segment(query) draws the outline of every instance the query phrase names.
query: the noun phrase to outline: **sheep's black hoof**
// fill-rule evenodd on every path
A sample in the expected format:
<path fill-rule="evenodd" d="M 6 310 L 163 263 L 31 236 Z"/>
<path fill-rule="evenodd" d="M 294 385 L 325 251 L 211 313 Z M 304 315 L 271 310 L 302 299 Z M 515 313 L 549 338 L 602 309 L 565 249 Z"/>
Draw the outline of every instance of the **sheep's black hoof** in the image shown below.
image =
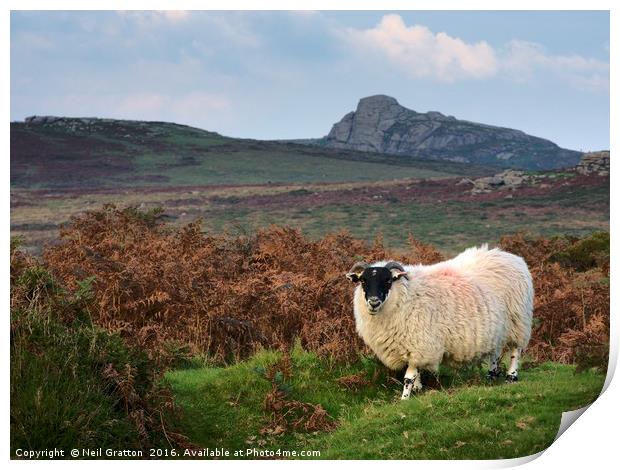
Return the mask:
<path fill-rule="evenodd" d="M 499 370 L 489 370 L 487 374 L 486 378 L 488 382 L 493 382 L 498 378 L 499 378 L 501 374 Z"/>
<path fill-rule="evenodd" d="M 518 382 L 518 376 L 515 374 L 508 374 L 506 377 L 506 383 L 513 383 Z"/>

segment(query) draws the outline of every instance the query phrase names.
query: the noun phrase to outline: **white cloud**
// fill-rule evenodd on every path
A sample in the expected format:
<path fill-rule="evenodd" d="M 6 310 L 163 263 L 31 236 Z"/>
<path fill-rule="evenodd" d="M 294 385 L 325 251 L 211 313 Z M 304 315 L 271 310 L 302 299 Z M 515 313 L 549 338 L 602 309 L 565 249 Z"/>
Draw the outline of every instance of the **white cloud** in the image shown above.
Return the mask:
<path fill-rule="evenodd" d="M 232 43 L 238 46 L 247 47 L 257 47 L 260 43 L 259 37 L 252 32 L 250 17 L 242 12 L 235 12 L 227 14 L 213 11 L 206 11 L 196 12 L 180 10 L 120 11 L 115 12 L 124 19 L 139 32 L 144 32 L 160 34 L 160 30 L 169 27 L 181 30 L 181 26 L 186 30 L 201 37 L 216 37 L 220 40 L 216 47 L 226 46 Z"/>
<path fill-rule="evenodd" d="M 385 56 L 392 65 L 402 69 L 410 76 L 416 78 L 433 78 L 448 82 L 464 78 L 486 78 L 496 74 L 498 67 L 496 56 L 492 47 L 484 41 L 471 44 L 442 32 L 436 34 L 426 27 L 421 25 L 407 26 L 399 15 L 391 14 L 383 17 L 376 27 L 364 30 L 345 29 L 345 40 L 365 55 L 370 51 Z"/>
<path fill-rule="evenodd" d="M 34 52 L 41 51 L 45 52 L 55 48 L 54 42 L 43 35 L 27 31 L 19 31 L 11 40 L 11 48 L 20 48 L 21 51 L 28 52 Z"/>
<path fill-rule="evenodd" d="M 185 10 L 148 10 L 136 11 L 120 10 L 116 12 L 122 16 L 133 20 L 140 26 L 145 28 L 168 22 L 171 23 L 179 23 L 185 21 L 189 16 L 189 12 Z"/>
<path fill-rule="evenodd" d="M 321 13 L 317 10 L 290 10 L 289 13 L 294 16 L 304 17 L 307 18 L 311 18 L 316 16 L 320 14 Z"/>
<path fill-rule="evenodd" d="M 137 93 L 124 96 L 116 106 L 116 111 L 119 115 L 126 116 L 146 116 L 159 115 L 162 113 L 167 113 L 176 118 L 194 118 L 202 113 L 219 112 L 230 110 L 230 104 L 228 99 L 222 95 L 200 91 L 192 91 L 179 96 L 173 96 L 165 94 L 153 93 Z"/>
<path fill-rule="evenodd" d="M 45 114 L 78 117 L 95 117 L 123 119 L 165 121 L 196 126 L 205 129 L 219 131 L 235 120 L 234 112 L 236 108 L 226 94 L 195 90 L 179 94 L 171 94 L 164 92 L 133 92 L 101 94 L 97 93 L 79 92 L 52 95 L 42 97 L 29 94 L 14 96 L 27 111 L 22 115 Z"/>
<path fill-rule="evenodd" d="M 215 29 L 220 37 L 227 42 L 230 41 L 239 46 L 250 47 L 258 47 L 261 43 L 260 39 L 251 29 L 251 27 L 242 14 L 238 14 L 230 16 L 210 15 L 208 14 L 201 17 L 201 21 L 208 22 L 208 27 Z"/>
<path fill-rule="evenodd" d="M 229 101 L 225 96 L 197 91 L 186 94 L 186 95 L 172 101 L 171 108 L 177 115 L 181 116 L 186 115 L 192 117 L 201 113 L 229 111 L 231 109 L 231 105 Z"/>
<path fill-rule="evenodd" d="M 400 15 L 390 14 L 384 16 L 375 27 L 361 30 L 350 28 L 335 30 L 337 35 L 364 60 L 373 60 L 373 66 L 380 60 L 386 60 L 389 65 L 413 78 L 425 78 L 448 82 L 466 79 L 487 79 L 500 77 L 521 82 L 535 81 L 550 76 L 559 81 L 563 81 L 576 88 L 587 90 L 609 90 L 609 63 L 575 54 L 567 55 L 552 55 L 540 44 L 514 39 L 499 49 L 495 49 L 485 41 L 470 43 L 443 32 L 435 33 L 423 25 L 407 26 Z"/>
<path fill-rule="evenodd" d="M 118 112 L 122 115 L 129 115 L 133 116 L 144 115 L 148 115 L 163 110 L 168 98 L 162 95 L 154 93 L 138 93 L 125 96 L 116 107 Z"/>
<path fill-rule="evenodd" d="M 522 81 L 530 81 L 535 79 L 536 74 L 552 74 L 557 78 L 566 81 L 574 87 L 590 90 L 609 90 L 609 76 L 610 68 L 609 63 L 593 58 L 589 58 L 574 54 L 570 55 L 557 55 L 549 54 L 542 45 L 535 43 L 519 40 L 512 40 L 503 48 L 501 62 L 503 71 L 515 79 Z"/>
<path fill-rule="evenodd" d="M 181 22 L 185 20 L 189 17 L 189 12 L 185 10 L 168 10 L 159 12 L 168 20 L 172 22 Z"/>

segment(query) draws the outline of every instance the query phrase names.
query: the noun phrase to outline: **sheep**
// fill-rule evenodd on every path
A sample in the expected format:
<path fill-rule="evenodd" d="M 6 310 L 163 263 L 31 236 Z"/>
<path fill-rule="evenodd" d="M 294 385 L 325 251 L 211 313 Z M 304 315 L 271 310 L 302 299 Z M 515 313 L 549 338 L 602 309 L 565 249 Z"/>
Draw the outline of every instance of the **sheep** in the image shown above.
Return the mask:
<path fill-rule="evenodd" d="M 530 340 L 534 294 L 531 275 L 523 259 L 497 248 L 489 249 L 487 245 L 468 249 L 452 259 L 431 265 L 402 265 L 396 261 L 354 264 L 346 277 L 356 285 L 354 292 L 354 313 L 357 332 L 383 363 L 392 370 L 399 370 L 407 366 L 401 399 L 408 399 L 411 393 L 422 391 L 419 369 L 437 372 L 440 363 L 457 365 L 489 357 L 488 379 L 493 380 L 499 376 L 499 363 L 505 347 L 511 349 L 511 359 L 506 378 L 507 382 L 517 382 L 520 355 Z"/>

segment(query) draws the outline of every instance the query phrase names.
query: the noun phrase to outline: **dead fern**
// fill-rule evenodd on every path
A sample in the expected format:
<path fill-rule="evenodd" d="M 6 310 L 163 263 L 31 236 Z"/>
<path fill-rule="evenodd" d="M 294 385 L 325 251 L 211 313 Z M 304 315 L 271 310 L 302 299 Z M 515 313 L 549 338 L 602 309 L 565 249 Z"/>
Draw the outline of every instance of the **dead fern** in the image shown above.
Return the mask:
<path fill-rule="evenodd" d="M 380 236 L 370 245 L 354 238 L 345 231 L 330 234 L 317 241 L 307 240 L 298 229 L 277 226 L 236 237 L 204 234 L 198 221 L 175 231 L 152 217 L 141 217 L 133 210 L 106 206 L 102 210 L 87 212 L 75 218 L 62 230 L 60 242 L 44 251 L 45 264 L 64 284 L 78 290 L 80 280 L 93 277 L 94 296 L 88 308 L 95 322 L 106 329 L 118 332 L 129 341 L 148 351 L 149 355 L 165 364 L 172 361 L 169 343 L 184 344 L 189 348 L 184 354 L 205 353 L 218 362 L 231 363 L 247 357 L 261 347 L 288 350 L 298 338 L 305 349 L 339 361 L 355 360 L 366 349 L 356 333 L 351 307 L 351 287 L 343 275 L 358 260 L 397 259 L 409 264 L 438 262 L 444 257 L 436 249 L 410 236 L 408 252 L 400 253 L 386 249 Z M 568 251 L 578 239 L 561 237 L 532 239 L 520 234 L 502 239 L 500 246 L 525 258 L 534 277 L 535 289 L 535 324 L 529 352 L 536 360 L 553 360 L 570 363 L 578 360 L 575 342 L 569 340 L 577 331 L 587 335 L 588 341 L 604 344 L 609 340 L 604 331 L 586 327 L 596 315 L 608 325 L 609 309 L 608 260 L 596 258 L 599 266 L 585 273 L 580 273 L 551 260 L 555 253 Z"/>

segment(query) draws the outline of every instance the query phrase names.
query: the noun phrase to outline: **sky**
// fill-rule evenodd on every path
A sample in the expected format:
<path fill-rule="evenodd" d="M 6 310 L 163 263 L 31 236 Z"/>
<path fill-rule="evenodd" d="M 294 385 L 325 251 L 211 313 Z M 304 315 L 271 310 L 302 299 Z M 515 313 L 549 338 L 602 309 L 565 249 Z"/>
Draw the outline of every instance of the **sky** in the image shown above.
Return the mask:
<path fill-rule="evenodd" d="M 567 11 L 356 11 L 326 12 L 106 11 L 12 11 L 11 16 L 11 121 L 17 121 L 31 115 L 83 116 L 178 122 L 235 137 L 268 139 L 324 137 L 333 124 L 355 108 L 361 97 L 377 94 L 391 95 L 406 107 L 419 112 L 438 111 L 461 119 L 514 128 L 554 141 L 562 147 L 583 151 L 609 149 L 610 56 L 609 12 Z"/>

